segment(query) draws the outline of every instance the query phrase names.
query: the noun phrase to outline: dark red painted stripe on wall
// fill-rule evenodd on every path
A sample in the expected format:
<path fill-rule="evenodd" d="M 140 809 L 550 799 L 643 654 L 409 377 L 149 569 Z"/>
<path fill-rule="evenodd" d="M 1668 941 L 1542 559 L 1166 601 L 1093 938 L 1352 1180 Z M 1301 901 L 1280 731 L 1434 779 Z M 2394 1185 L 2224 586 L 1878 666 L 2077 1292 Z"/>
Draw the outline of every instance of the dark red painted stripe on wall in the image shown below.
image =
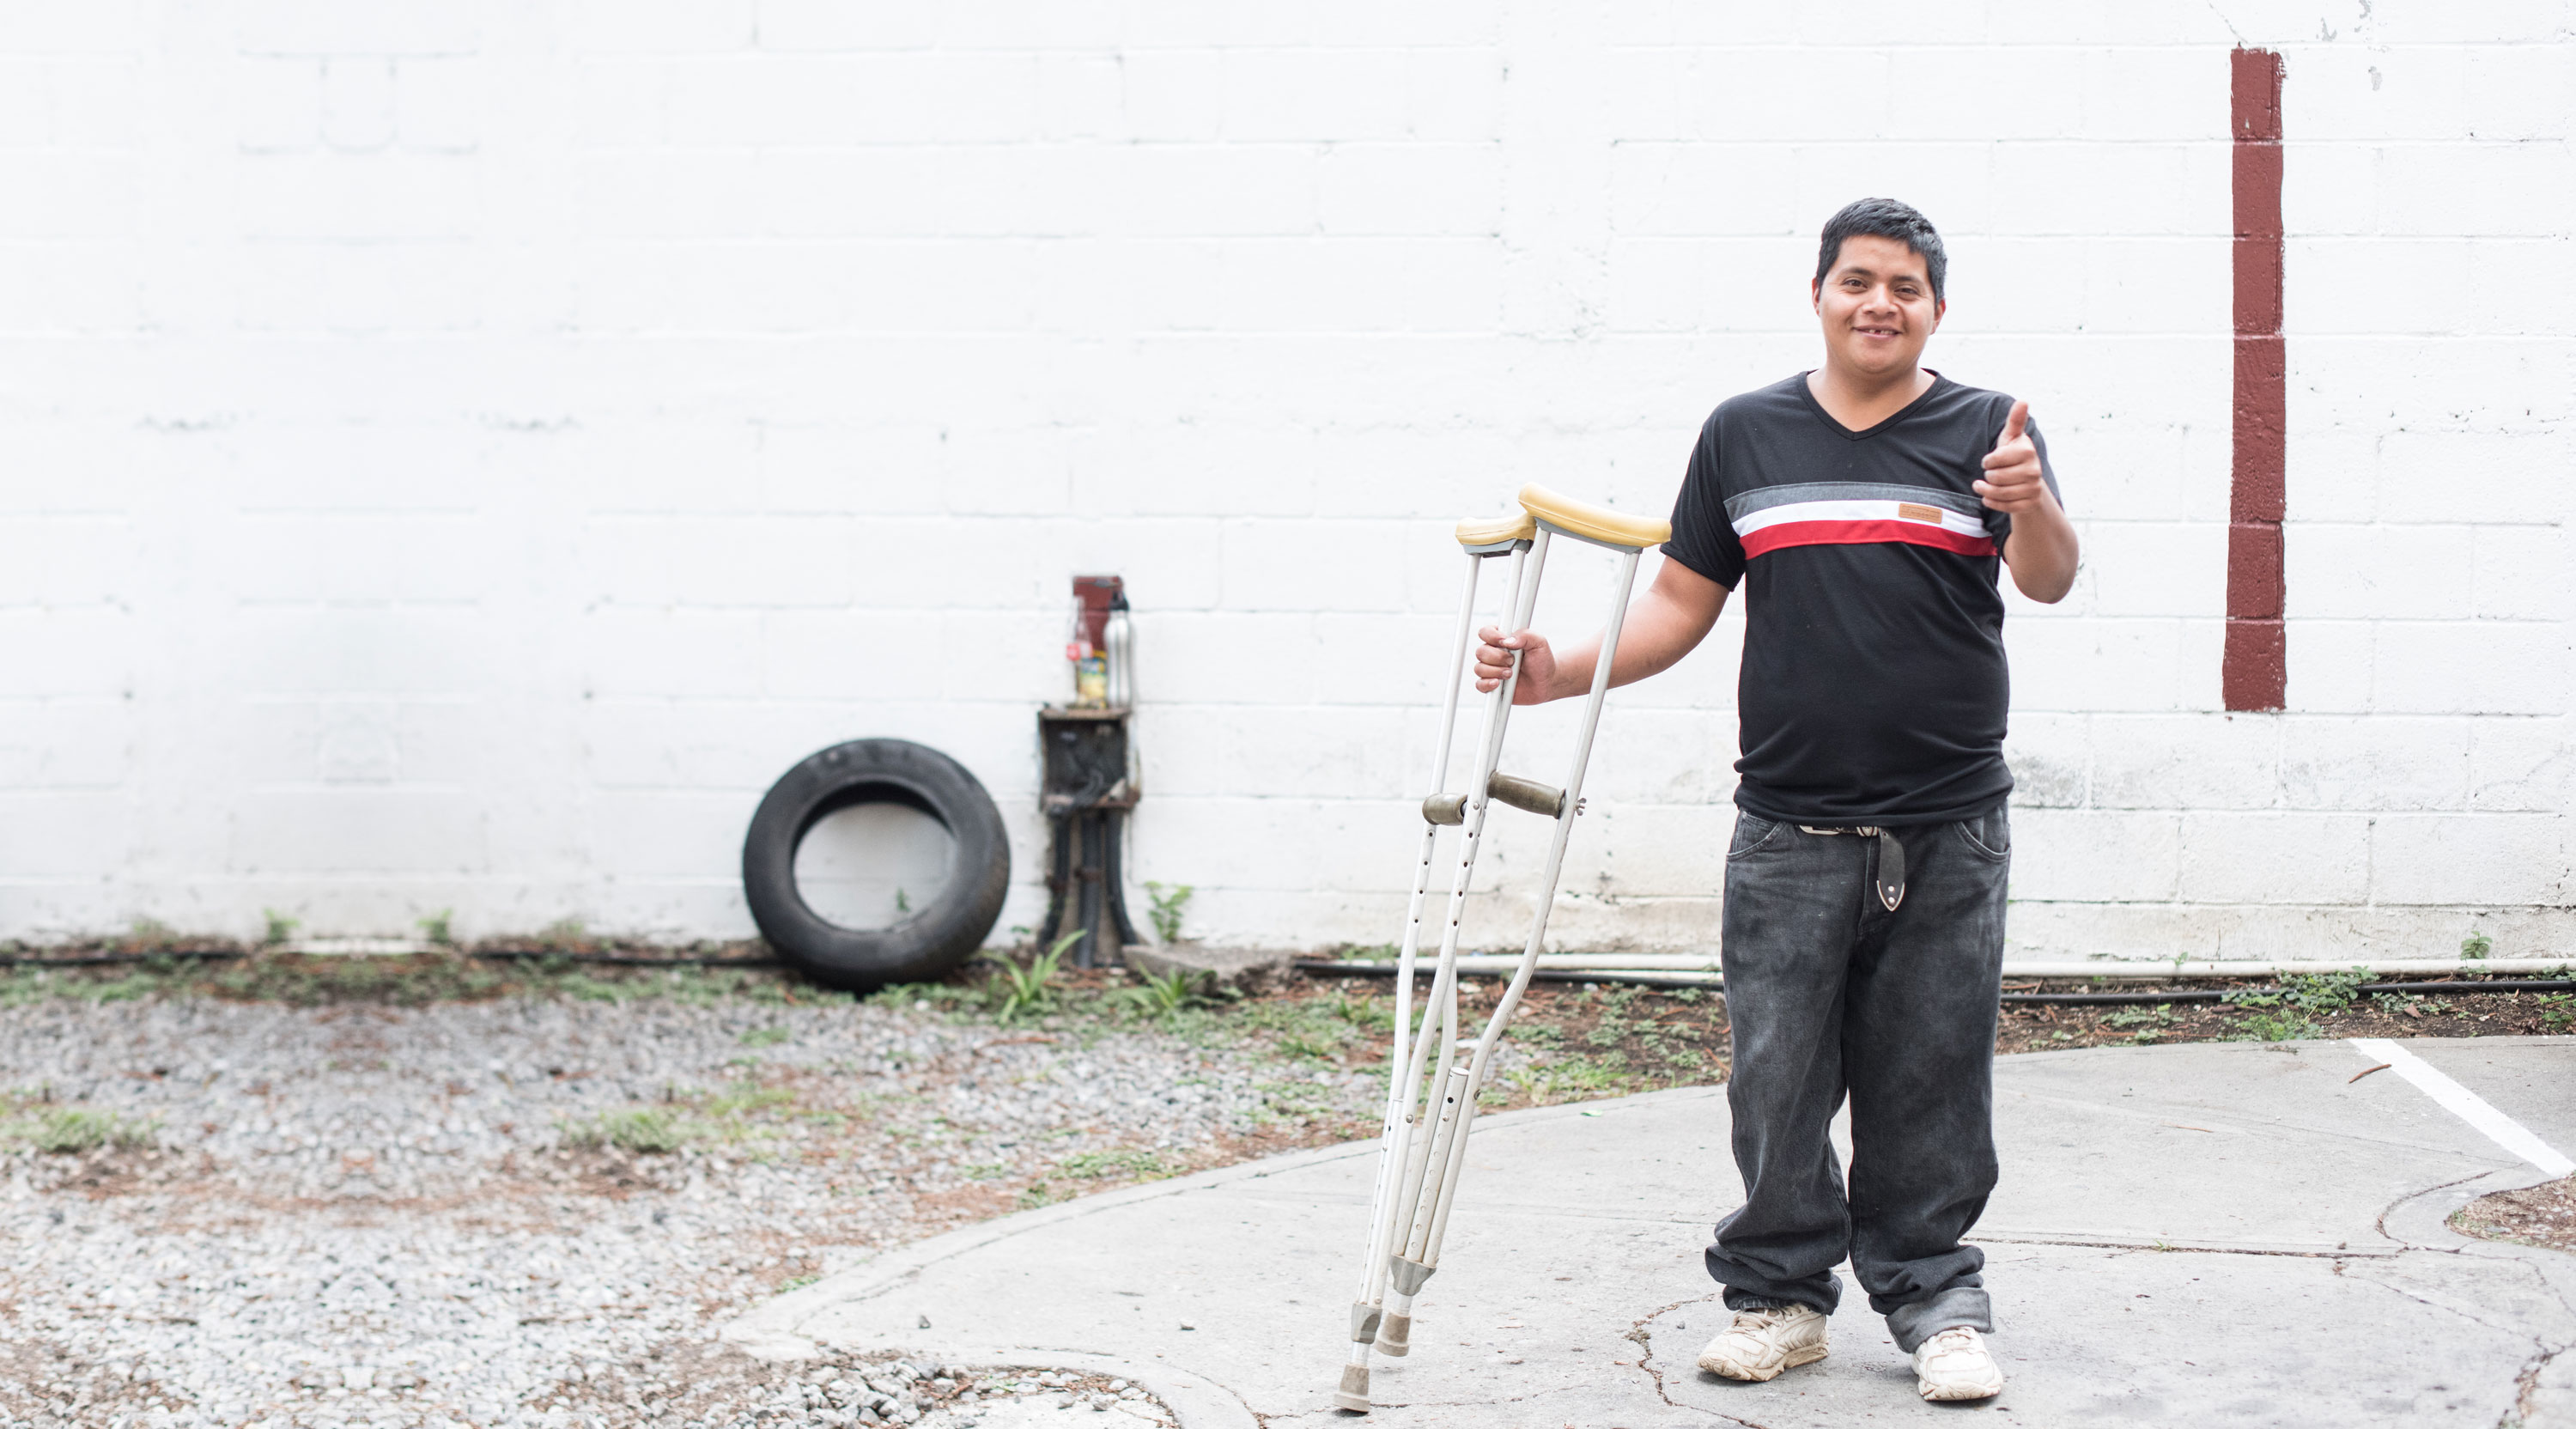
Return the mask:
<path fill-rule="evenodd" d="M 2286 682 L 2285 599 L 2282 529 L 2286 500 L 2286 373 L 2283 308 L 2281 56 L 2268 50 L 2238 48 L 2231 53 L 2233 247 L 2233 429 L 2225 642 L 2222 664 L 2223 704 L 2231 711 L 2279 710 L 2284 707 Z"/>

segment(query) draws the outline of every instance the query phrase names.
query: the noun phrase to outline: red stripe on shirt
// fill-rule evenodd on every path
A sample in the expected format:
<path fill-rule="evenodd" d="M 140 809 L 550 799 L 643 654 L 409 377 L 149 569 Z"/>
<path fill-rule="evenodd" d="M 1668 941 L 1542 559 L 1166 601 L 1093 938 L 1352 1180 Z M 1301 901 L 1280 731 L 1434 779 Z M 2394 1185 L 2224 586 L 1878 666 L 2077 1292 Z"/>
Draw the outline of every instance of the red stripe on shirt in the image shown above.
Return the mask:
<path fill-rule="evenodd" d="M 1966 535 L 1927 523 L 1901 520 L 1793 521 L 1762 528 L 1740 538 L 1747 559 L 1784 547 L 1819 544 L 1862 544 L 1888 542 L 1918 544 L 1972 556 L 1995 556 L 1997 547 L 1991 537 Z"/>

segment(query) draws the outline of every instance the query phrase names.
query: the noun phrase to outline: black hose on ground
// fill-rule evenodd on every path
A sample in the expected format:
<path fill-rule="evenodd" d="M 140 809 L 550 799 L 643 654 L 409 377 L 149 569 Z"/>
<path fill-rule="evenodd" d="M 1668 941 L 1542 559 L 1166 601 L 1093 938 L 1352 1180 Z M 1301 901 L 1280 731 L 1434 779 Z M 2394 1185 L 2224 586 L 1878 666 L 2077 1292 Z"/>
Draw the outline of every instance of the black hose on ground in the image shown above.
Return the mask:
<path fill-rule="evenodd" d="M 2039 1005 L 2098 1006 L 2219 1003 L 2231 995 L 2280 991 L 2277 985 L 2246 988 L 2111 992 L 2004 992 L 1999 999 L 2004 1006 Z M 2475 992 L 2576 992 L 2576 981 L 2561 979 L 2501 979 L 2484 981 L 2384 983 L 2364 984 L 2355 990 L 2360 995 L 2424 995 Z M 1696 988 L 1723 995 L 1723 986 L 1686 977 L 1648 973 L 1540 968 L 1534 980 L 1669 989 Z M 1391 977 L 1397 972 L 1393 965 L 1358 966 L 1330 960 L 1298 960 L 1294 966 L 1310 975 Z"/>
<path fill-rule="evenodd" d="M 579 964 L 657 967 L 697 966 L 710 967 L 774 968 L 787 965 L 786 960 L 773 956 L 749 957 L 687 954 L 677 955 L 646 955 L 570 952 L 547 950 L 510 949 L 506 950 L 476 950 L 467 955 L 479 959 L 525 961 L 557 960 Z"/>
<path fill-rule="evenodd" d="M 38 953 L 0 953 L 0 967 L 73 967 L 141 964 L 161 960 L 217 960 L 241 958 L 249 954 L 237 949 L 190 949 L 159 949 L 152 952 L 122 952 L 66 955 L 49 955 Z"/>

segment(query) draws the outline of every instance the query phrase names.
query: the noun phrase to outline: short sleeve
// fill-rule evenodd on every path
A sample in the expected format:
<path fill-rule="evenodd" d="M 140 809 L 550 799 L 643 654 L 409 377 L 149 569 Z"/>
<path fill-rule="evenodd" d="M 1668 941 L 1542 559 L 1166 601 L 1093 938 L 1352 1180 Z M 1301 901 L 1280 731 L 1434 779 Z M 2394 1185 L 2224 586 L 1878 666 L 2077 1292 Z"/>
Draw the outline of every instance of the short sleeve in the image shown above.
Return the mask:
<path fill-rule="evenodd" d="M 2025 419 L 2024 431 L 2030 438 L 2041 465 L 2044 483 L 2063 508 L 2064 498 L 2049 457 L 2047 442 L 2036 419 Z M 1986 513 L 1986 523 L 1990 537 L 2000 547 L 2009 537 L 2011 526 L 2009 514 L 1989 509 Z M 2008 420 L 2012 399 L 2004 396 L 1998 404 L 1998 412 L 1991 424 L 1993 431 L 1988 435 L 1986 450 L 1991 450 L 1994 443 L 2000 437 L 2004 422 Z"/>
<path fill-rule="evenodd" d="M 1671 518 L 1672 538 L 1661 548 L 1664 554 L 1731 591 L 1738 584 L 1746 563 L 1741 541 L 1726 513 L 1720 468 L 1717 415 L 1712 414 L 1695 444 Z"/>

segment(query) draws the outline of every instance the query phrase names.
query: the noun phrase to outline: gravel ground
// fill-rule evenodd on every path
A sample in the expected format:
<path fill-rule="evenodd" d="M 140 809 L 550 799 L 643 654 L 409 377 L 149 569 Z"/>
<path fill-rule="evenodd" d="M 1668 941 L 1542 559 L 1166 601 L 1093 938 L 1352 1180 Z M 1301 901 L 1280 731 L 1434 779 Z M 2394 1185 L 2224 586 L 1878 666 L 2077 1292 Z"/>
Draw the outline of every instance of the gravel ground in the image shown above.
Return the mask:
<path fill-rule="evenodd" d="M 107 1426 L 485 1426 L 910 1422 L 957 1423 L 1058 1399 L 1155 1419 L 1161 1410 L 1127 1386 L 1040 1384 L 954 1366 L 833 1361 L 768 1367 L 710 1344 L 714 1327 L 758 1298 L 972 1218 L 1339 1135 L 1374 1116 L 1375 1080 L 1363 1073 L 1138 1027 L 1031 1032 L 958 1016 L 930 1002 L 600 1001 L 525 995 L 408 1007 L 363 1003 L 306 1007 L 157 993 L 126 1002 L 43 996 L 0 1009 L 0 1087 L 11 1088 L 0 1224 L 9 1252 L 0 1275 L 0 1424 Z"/>
<path fill-rule="evenodd" d="M 0 1429 L 208 1426 L 712 1426 L 901 1422 L 991 1428 L 1168 1417 L 1133 1387 L 1054 1374 L 1048 1368 L 838 1359 L 769 1366 L 713 1343 L 714 1330 L 752 1302 L 898 1245 L 1020 1207 L 1374 1131 L 1383 1072 L 1383 984 L 1291 982 L 1235 1004 L 1154 1014 L 1112 976 L 1067 973 L 1046 1012 L 1004 1026 L 976 975 L 856 1002 L 773 972 L 503 967 L 458 956 L 314 961 L 266 956 L 217 965 L 0 975 Z M 1723 997 L 1540 985 L 1499 1053 L 1489 1103 L 1497 1109 L 1723 1080 L 1729 1028 Z M 2364 1000 L 2320 983 L 2236 1007 L 2010 1009 L 1997 1050 L 2269 1036 L 2563 1032 L 2576 992 Z M 2569 1204 L 2565 1185 L 2478 1207 L 2474 1232 L 2560 1244 Z M 1466 996 L 1477 1023 L 1499 988 L 1482 979 Z"/>
<path fill-rule="evenodd" d="M 2466 1234 L 2576 1253 L 2576 1176 L 2522 1189 L 2491 1193 L 2477 1199 L 2453 1215 L 2449 1224 Z"/>

